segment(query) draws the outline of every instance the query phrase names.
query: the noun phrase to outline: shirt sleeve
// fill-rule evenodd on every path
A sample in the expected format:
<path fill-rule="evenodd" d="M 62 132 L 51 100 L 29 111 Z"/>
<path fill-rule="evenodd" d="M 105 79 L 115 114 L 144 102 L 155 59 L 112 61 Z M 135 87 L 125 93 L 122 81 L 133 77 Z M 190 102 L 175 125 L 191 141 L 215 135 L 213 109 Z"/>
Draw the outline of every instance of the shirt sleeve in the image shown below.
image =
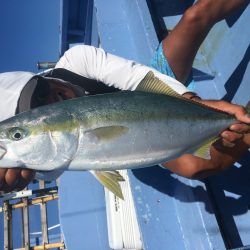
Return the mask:
<path fill-rule="evenodd" d="M 172 88 L 179 94 L 183 94 L 189 91 L 185 86 L 176 80 L 155 70 L 151 68 L 133 61 L 129 60 L 110 54 L 106 52 L 100 48 L 96 48 L 92 46 L 84 45 L 79 45 L 73 47 L 67 51 L 65 53 L 61 58 L 57 64 L 55 68 L 64 68 L 75 73 L 94 80 L 100 81 L 109 86 L 113 86 L 122 90 L 135 90 L 138 85 L 150 70 L 154 73 L 154 75 L 167 84 Z"/>

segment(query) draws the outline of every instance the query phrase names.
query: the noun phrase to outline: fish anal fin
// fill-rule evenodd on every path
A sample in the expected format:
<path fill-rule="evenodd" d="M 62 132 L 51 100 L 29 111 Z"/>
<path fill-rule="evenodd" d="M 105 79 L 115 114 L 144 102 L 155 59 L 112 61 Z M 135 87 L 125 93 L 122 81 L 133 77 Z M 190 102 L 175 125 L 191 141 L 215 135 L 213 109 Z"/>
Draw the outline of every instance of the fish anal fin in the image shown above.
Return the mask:
<path fill-rule="evenodd" d="M 211 138 L 198 148 L 194 153 L 194 155 L 204 159 L 211 159 L 210 152 L 211 145 L 219 139 L 217 136 Z"/>
<path fill-rule="evenodd" d="M 124 200 L 124 197 L 122 192 L 121 187 L 119 183 L 120 181 L 124 181 L 124 179 L 120 174 L 118 171 L 90 171 L 97 179 L 97 180 L 109 190 L 113 193 L 118 197 L 123 200 Z"/>

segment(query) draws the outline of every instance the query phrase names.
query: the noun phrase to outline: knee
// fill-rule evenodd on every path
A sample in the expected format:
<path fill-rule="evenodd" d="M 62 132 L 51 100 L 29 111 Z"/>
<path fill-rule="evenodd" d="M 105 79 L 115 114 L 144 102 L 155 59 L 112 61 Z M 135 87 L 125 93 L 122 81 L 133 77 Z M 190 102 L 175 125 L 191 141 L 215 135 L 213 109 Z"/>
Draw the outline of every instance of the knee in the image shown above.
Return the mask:
<path fill-rule="evenodd" d="M 216 21 L 213 16 L 214 16 L 212 10 L 213 9 L 212 4 L 210 0 L 202 0 L 204 1 L 199 1 L 191 7 L 186 10 L 183 16 L 184 20 L 191 26 L 201 28 L 206 28 L 206 27 L 210 28 Z"/>

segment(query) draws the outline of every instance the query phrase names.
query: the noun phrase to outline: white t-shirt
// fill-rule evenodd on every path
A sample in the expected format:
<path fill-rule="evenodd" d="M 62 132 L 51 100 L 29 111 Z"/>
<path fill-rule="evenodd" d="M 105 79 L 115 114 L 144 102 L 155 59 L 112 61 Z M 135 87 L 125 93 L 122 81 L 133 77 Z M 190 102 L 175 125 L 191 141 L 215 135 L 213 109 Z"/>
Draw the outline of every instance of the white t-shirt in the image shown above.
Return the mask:
<path fill-rule="evenodd" d="M 155 74 L 154 75 L 167 84 L 178 93 L 182 95 L 186 92 L 191 92 L 183 84 L 173 78 L 159 72 L 154 69 L 130 60 L 125 59 L 108 53 L 100 48 L 96 48 L 92 46 L 84 45 L 79 45 L 72 48 L 65 52 L 64 56 L 60 59 L 55 68 L 63 68 L 82 76 L 100 81 L 108 85 L 109 86 L 113 86 L 122 90 L 135 90 L 138 85 L 148 72 L 151 71 Z"/>

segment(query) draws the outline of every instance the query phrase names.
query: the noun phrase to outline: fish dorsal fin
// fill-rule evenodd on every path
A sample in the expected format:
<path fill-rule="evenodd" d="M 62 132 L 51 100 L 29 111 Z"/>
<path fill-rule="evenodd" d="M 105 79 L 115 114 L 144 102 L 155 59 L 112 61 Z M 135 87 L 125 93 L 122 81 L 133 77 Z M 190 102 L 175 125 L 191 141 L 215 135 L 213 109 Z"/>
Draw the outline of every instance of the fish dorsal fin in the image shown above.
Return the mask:
<path fill-rule="evenodd" d="M 198 102 L 191 99 L 186 98 L 179 94 L 174 90 L 166 83 L 161 80 L 157 77 L 156 77 L 152 71 L 149 71 L 142 81 L 140 82 L 135 90 L 138 91 L 154 93 L 159 94 L 163 94 L 177 98 L 182 100 L 188 103 L 192 103 L 196 105 L 208 108 L 211 110 L 219 112 L 226 114 L 228 114 L 228 113 L 221 110 L 207 105 L 203 103 Z M 250 112 L 250 103 L 246 108 L 248 107 Z"/>
<path fill-rule="evenodd" d="M 198 105 L 204 106 L 209 107 L 205 105 L 204 104 L 198 103 L 190 99 L 184 97 L 171 88 L 168 84 L 164 82 L 157 77 L 156 77 L 152 71 L 149 71 L 147 74 L 139 84 L 135 90 L 137 91 L 153 93 L 157 94 L 161 94 L 171 96 L 182 100 L 190 103 L 194 103 L 197 105 Z"/>
<path fill-rule="evenodd" d="M 211 138 L 202 145 L 195 151 L 194 155 L 204 159 L 211 159 L 210 152 L 211 145 L 219 139 L 219 137 L 217 136 Z"/>
<path fill-rule="evenodd" d="M 184 98 L 182 96 L 175 91 L 165 83 L 163 81 L 156 77 L 152 71 L 149 71 L 142 81 L 139 84 L 136 89 L 136 91 L 148 92 L 152 93 L 163 94 L 180 98 Z"/>
<path fill-rule="evenodd" d="M 94 143 L 105 142 L 103 143 L 112 141 L 117 138 L 125 134 L 129 131 L 129 128 L 124 126 L 103 126 L 105 127 L 100 127 L 93 129 L 87 130 L 85 133 L 85 135 L 89 137 L 92 141 Z"/>
<path fill-rule="evenodd" d="M 119 182 L 124 181 L 124 179 L 120 174 L 118 171 L 90 171 L 97 179 L 97 180 L 101 182 L 102 186 L 103 184 L 104 186 L 118 197 L 123 200 L 125 200 L 124 199 L 121 188 Z"/>

